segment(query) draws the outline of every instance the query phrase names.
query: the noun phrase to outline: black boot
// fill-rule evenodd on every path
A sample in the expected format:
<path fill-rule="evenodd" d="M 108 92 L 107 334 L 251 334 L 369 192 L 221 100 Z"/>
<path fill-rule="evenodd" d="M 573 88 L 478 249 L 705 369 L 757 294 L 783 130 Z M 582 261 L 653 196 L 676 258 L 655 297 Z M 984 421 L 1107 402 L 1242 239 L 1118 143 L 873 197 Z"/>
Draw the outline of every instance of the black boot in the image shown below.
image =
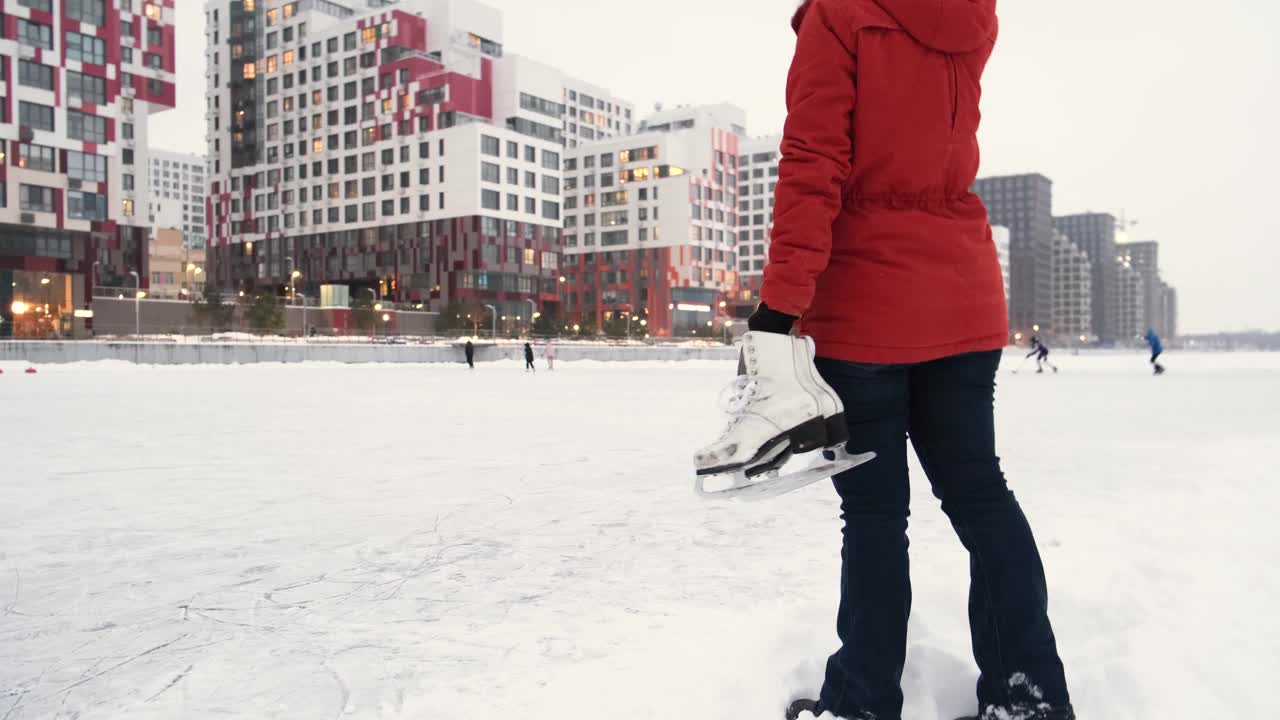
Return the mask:
<path fill-rule="evenodd" d="M 800 699 L 793 702 L 787 710 L 785 716 L 786 720 L 798 720 L 800 714 L 807 711 L 812 714 L 815 718 L 820 716 L 824 711 L 816 700 Z"/>

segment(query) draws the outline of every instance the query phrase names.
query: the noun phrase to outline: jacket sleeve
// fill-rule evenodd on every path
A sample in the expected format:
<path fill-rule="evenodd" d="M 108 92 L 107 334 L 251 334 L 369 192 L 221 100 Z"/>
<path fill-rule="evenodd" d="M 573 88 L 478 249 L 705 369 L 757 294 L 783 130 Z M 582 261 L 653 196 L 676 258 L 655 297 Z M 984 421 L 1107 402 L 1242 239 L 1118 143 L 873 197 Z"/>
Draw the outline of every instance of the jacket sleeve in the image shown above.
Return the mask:
<path fill-rule="evenodd" d="M 797 45 L 786 88 L 788 113 L 784 133 L 778 183 L 775 192 L 774 225 L 761 293 L 764 304 L 788 315 L 803 316 L 813 301 L 816 279 L 828 266 L 832 241 L 832 226 L 842 207 L 843 188 L 851 173 L 852 153 L 852 117 L 856 100 L 856 60 L 849 23 L 832 0 L 816 0 L 805 14 L 799 28 Z"/>

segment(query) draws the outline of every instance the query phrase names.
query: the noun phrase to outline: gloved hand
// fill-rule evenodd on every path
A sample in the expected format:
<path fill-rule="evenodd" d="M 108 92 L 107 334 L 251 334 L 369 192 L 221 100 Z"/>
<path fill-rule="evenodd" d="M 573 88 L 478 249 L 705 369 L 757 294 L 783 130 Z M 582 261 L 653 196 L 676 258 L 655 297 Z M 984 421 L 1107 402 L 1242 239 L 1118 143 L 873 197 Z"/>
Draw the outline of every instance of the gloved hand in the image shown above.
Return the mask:
<path fill-rule="evenodd" d="M 772 309 L 762 302 L 753 315 L 749 318 L 748 323 L 749 330 L 756 332 L 767 332 L 781 334 L 789 334 L 798 318 Z"/>

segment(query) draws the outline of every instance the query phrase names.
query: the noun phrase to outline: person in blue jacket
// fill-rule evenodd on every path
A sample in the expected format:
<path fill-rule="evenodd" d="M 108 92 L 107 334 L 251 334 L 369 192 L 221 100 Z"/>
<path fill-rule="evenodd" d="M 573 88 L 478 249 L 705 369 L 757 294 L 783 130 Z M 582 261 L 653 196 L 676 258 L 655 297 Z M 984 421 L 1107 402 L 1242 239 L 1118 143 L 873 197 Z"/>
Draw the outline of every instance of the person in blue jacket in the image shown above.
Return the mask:
<path fill-rule="evenodd" d="M 1160 375 L 1164 373 L 1166 369 L 1157 361 L 1163 351 L 1163 346 L 1160 338 L 1152 329 L 1148 329 L 1145 339 L 1152 351 L 1150 362 L 1153 366 L 1155 375 Z"/>

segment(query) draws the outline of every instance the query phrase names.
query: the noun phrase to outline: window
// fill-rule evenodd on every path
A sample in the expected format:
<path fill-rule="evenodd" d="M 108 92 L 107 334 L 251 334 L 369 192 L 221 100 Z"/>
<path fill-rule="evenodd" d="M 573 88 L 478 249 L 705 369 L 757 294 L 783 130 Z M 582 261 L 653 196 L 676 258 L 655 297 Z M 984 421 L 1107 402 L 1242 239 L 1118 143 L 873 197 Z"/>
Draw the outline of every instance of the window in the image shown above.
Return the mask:
<path fill-rule="evenodd" d="M 85 63 L 101 65 L 105 63 L 105 44 L 102 39 L 79 33 L 68 31 L 65 35 L 65 41 L 67 58 Z M 121 50 L 131 50 L 126 47 Z"/>
<path fill-rule="evenodd" d="M 83 102 L 97 105 L 106 105 L 106 82 L 104 78 L 91 76 L 68 70 L 66 74 L 66 80 L 68 97 L 79 97 Z"/>
<path fill-rule="evenodd" d="M 161 11 L 159 5 L 152 2 L 149 2 L 144 5 L 144 16 L 153 21 L 159 21 L 161 18 Z M 252 5 L 251 1 L 248 5 Z"/>
<path fill-rule="evenodd" d="M 106 142 L 106 118 L 96 116 L 69 109 L 66 113 L 67 119 L 67 132 L 69 138 L 102 144 Z"/>
<path fill-rule="evenodd" d="M 242 69 L 242 77 L 247 80 L 256 78 L 256 63 L 249 62 L 251 63 L 244 63 Z"/>
<path fill-rule="evenodd" d="M 507 194 L 506 207 L 507 211 L 515 212 L 519 212 L 519 196 L 514 194 Z"/>
<path fill-rule="evenodd" d="M 551 170 L 560 170 L 560 157 L 558 153 L 544 150 L 542 153 L 542 167 Z"/>
<path fill-rule="evenodd" d="M 537 187 L 537 174 L 532 172 L 526 172 L 524 176 L 525 178 L 524 187 L 532 189 Z"/>
<path fill-rule="evenodd" d="M 53 107 L 24 101 L 19 101 L 19 125 L 39 130 L 54 130 L 54 111 Z"/>
<path fill-rule="evenodd" d="M 489 210 L 500 210 L 500 192 L 486 189 L 482 191 L 482 208 Z"/>
<path fill-rule="evenodd" d="M 67 173 L 69 177 L 91 182 L 106 182 L 107 176 L 107 157 L 99 155 L 74 151 L 68 151 L 67 158 Z"/>
<path fill-rule="evenodd" d="M 20 144 L 19 149 L 20 153 L 17 163 L 20 168 L 49 172 L 56 172 L 55 150 L 50 147 L 28 144 Z"/>
<path fill-rule="evenodd" d="M 54 85 L 52 67 L 25 60 L 19 60 L 18 80 L 20 85 L 47 90 L 52 90 Z"/>
<path fill-rule="evenodd" d="M 519 159 L 519 144 L 516 142 L 508 141 L 506 144 L 506 156 L 511 159 Z"/>
<path fill-rule="evenodd" d="M 39 212 L 54 212 L 53 188 L 22 184 L 18 187 L 20 191 L 20 209 L 24 211 Z"/>
<path fill-rule="evenodd" d="M 481 140 L 482 140 L 481 149 L 483 154 L 495 157 L 500 156 L 500 144 L 498 138 L 485 135 L 482 135 Z"/>
<path fill-rule="evenodd" d="M 544 175 L 542 178 L 542 191 L 547 194 L 556 195 L 560 194 L 560 181 L 557 177 L 549 175 Z"/>
<path fill-rule="evenodd" d="M 525 213 L 533 215 L 537 213 L 537 201 L 533 198 L 525 198 Z"/>
<path fill-rule="evenodd" d="M 147 44 L 153 46 L 158 46 L 163 44 L 163 39 L 161 31 L 159 28 L 153 28 L 149 27 L 147 30 L 147 37 L 146 35 Z"/>
<path fill-rule="evenodd" d="M 17 4 L 20 6 L 29 8 L 45 12 L 52 12 L 51 7 L 52 0 L 17 0 Z"/>
<path fill-rule="evenodd" d="M 497 183 L 501 182 L 500 168 L 497 164 L 482 162 L 482 180 L 486 182 Z"/>
<path fill-rule="evenodd" d="M 507 168 L 507 184 L 518 185 L 520 182 L 520 171 L 516 168 Z"/>
<path fill-rule="evenodd" d="M 18 40 L 20 44 L 47 49 L 53 49 L 52 30 L 50 26 L 32 22 L 22 18 L 17 18 Z"/>

